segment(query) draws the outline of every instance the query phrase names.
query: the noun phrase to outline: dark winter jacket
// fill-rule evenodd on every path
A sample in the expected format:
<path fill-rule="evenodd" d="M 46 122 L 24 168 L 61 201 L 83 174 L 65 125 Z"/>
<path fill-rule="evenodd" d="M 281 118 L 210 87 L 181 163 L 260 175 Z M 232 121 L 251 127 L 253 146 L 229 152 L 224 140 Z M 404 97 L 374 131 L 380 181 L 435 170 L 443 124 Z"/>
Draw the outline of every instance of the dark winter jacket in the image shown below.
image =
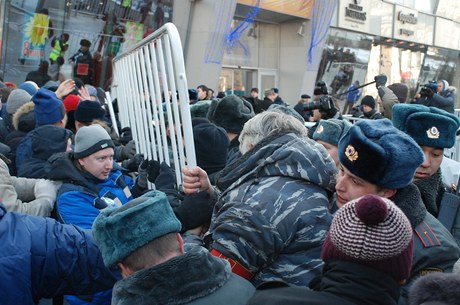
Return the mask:
<path fill-rule="evenodd" d="M 205 305 L 225 304 L 232 305 L 244 305 L 253 294 L 256 289 L 249 282 L 236 275 L 232 274 L 230 267 L 227 262 L 213 256 L 207 251 L 198 247 L 183 255 L 175 257 L 161 264 L 137 272 L 126 278 L 117 282 L 114 287 L 112 305 L 119 305 L 171 305 L 182 304 Z"/>
<path fill-rule="evenodd" d="M 320 257 L 321 247 L 332 219 L 328 209 L 328 191 L 332 190 L 334 184 L 335 164 L 324 148 L 312 140 L 290 134 L 276 134 L 261 141 L 251 150 L 222 170 L 216 185 L 222 192 L 215 206 L 213 217 L 209 230 L 214 241 L 212 247 L 224 255 L 237 261 L 254 275 L 252 282 L 256 285 L 267 280 L 282 280 L 297 285 L 307 285 L 312 278 L 320 274 L 322 263 Z"/>
<path fill-rule="evenodd" d="M 424 205 L 419 191 L 413 183 L 408 186 L 398 190 L 394 196 L 390 198 L 405 214 L 408 218 L 414 230 L 414 254 L 411 275 L 406 284 L 401 287 L 401 296 L 398 304 L 407 304 L 408 292 L 414 281 L 420 277 L 433 272 L 452 272 L 453 265 L 460 257 L 460 250 L 455 240 L 450 233 L 435 217 L 428 213 Z"/>
<path fill-rule="evenodd" d="M 421 97 L 417 99 L 415 103 L 424 105 L 430 107 L 435 107 L 446 111 L 450 113 L 454 113 L 455 98 L 454 94 L 450 91 L 446 90 L 440 93 L 436 93 L 431 97 Z"/>
<path fill-rule="evenodd" d="M 63 225 L 50 218 L 38 217 L 17 213 L 7 212 L 4 206 L 0 203 L 0 241 L 1 245 L 0 250 L 0 303 L 6 305 L 20 304 L 25 305 L 33 305 L 41 298 L 49 298 L 66 293 L 81 293 L 88 294 L 112 287 L 116 280 L 113 274 L 104 266 L 102 257 L 90 233 L 70 225 Z"/>
<path fill-rule="evenodd" d="M 382 272 L 363 265 L 344 261 L 333 261 L 325 263 L 319 285 L 313 290 L 303 287 L 289 287 L 265 289 L 261 290 L 261 286 L 247 305 L 283 305 L 287 304 L 292 305 L 367 305 L 396 305 L 399 295 L 400 286 L 393 278 Z M 270 285 L 276 287 L 274 283 Z M 279 287 L 283 284 L 278 283 Z"/>
<path fill-rule="evenodd" d="M 44 166 L 49 157 L 55 153 L 65 152 L 67 148 L 68 142 L 72 135 L 72 132 L 64 128 L 53 125 L 45 125 L 36 128 L 28 133 L 20 143 L 16 152 L 16 160 L 17 176 L 29 178 L 46 178 L 46 174 L 44 170 Z"/>

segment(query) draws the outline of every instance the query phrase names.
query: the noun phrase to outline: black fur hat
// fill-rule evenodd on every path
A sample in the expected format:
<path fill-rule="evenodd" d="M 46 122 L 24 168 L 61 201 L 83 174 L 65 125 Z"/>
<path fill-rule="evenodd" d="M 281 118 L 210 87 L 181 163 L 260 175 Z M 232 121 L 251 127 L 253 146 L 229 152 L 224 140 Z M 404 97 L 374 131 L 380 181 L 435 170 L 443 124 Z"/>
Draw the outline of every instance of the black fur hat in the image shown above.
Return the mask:
<path fill-rule="evenodd" d="M 207 115 L 208 120 L 213 123 L 223 128 L 228 132 L 239 134 L 242 130 L 245 123 L 250 119 L 255 116 L 252 105 L 247 101 L 235 95 L 230 95 L 225 97 L 220 100 L 213 100 L 209 108 Z"/>
<path fill-rule="evenodd" d="M 409 305 L 431 304 L 454 305 L 459 304 L 460 296 L 460 274 L 456 273 L 433 273 L 422 277 L 415 282 L 411 288 L 409 294 Z"/>

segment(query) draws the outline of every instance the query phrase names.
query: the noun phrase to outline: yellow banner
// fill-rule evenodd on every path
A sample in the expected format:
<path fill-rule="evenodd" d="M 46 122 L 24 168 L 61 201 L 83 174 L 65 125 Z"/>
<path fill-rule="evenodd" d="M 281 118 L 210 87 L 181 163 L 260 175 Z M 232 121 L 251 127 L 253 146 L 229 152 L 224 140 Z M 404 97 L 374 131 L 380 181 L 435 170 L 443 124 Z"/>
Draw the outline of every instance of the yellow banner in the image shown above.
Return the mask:
<path fill-rule="evenodd" d="M 310 18 L 313 4 L 313 0 L 260 0 L 260 8 L 263 9 L 303 18 Z M 254 6 L 257 2 L 256 0 L 237 0 L 238 3 L 250 6 Z M 318 0 L 316 1 L 322 1 Z"/>

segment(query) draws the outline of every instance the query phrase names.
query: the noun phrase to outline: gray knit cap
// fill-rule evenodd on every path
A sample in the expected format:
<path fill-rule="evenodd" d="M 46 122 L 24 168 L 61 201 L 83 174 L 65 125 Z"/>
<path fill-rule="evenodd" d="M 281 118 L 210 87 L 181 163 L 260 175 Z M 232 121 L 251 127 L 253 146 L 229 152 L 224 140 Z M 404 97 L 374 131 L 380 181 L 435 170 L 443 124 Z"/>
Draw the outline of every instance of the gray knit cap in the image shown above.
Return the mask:
<path fill-rule="evenodd" d="M 31 101 L 32 97 L 28 92 L 22 89 L 14 89 L 10 94 L 7 100 L 6 110 L 8 114 L 13 114 L 24 104 Z"/>
<path fill-rule="evenodd" d="M 114 144 L 111 139 L 109 134 L 107 132 L 102 126 L 95 124 L 96 125 L 85 126 L 79 129 L 76 134 L 75 139 L 74 157 L 77 159 L 83 158 L 101 150 L 111 147 L 114 148 Z"/>

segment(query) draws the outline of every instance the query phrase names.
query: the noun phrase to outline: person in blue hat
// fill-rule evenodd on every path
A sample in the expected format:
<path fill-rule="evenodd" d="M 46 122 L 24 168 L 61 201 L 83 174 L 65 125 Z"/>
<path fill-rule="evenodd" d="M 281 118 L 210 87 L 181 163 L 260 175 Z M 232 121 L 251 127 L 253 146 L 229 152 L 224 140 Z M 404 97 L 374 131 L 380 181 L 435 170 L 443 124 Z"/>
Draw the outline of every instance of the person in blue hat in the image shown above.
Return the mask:
<path fill-rule="evenodd" d="M 379 120 L 361 120 L 354 124 L 340 140 L 338 145 L 339 171 L 336 181 L 336 204 L 340 208 L 349 201 L 367 194 L 375 194 L 392 200 L 404 213 L 410 221 L 414 234 L 414 254 L 411 274 L 407 281 L 401 288 L 401 297 L 398 304 L 407 304 L 408 291 L 414 281 L 421 276 L 433 272 L 451 272 L 454 264 L 460 256 L 460 250 L 455 240 L 446 228 L 432 215 L 428 212 L 424 204 L 418 188 L 412 183 L 415 172 L 424 161 L 424 155 L 418 144 L 411 137 L 399 130 L 387 119 Z"/>

